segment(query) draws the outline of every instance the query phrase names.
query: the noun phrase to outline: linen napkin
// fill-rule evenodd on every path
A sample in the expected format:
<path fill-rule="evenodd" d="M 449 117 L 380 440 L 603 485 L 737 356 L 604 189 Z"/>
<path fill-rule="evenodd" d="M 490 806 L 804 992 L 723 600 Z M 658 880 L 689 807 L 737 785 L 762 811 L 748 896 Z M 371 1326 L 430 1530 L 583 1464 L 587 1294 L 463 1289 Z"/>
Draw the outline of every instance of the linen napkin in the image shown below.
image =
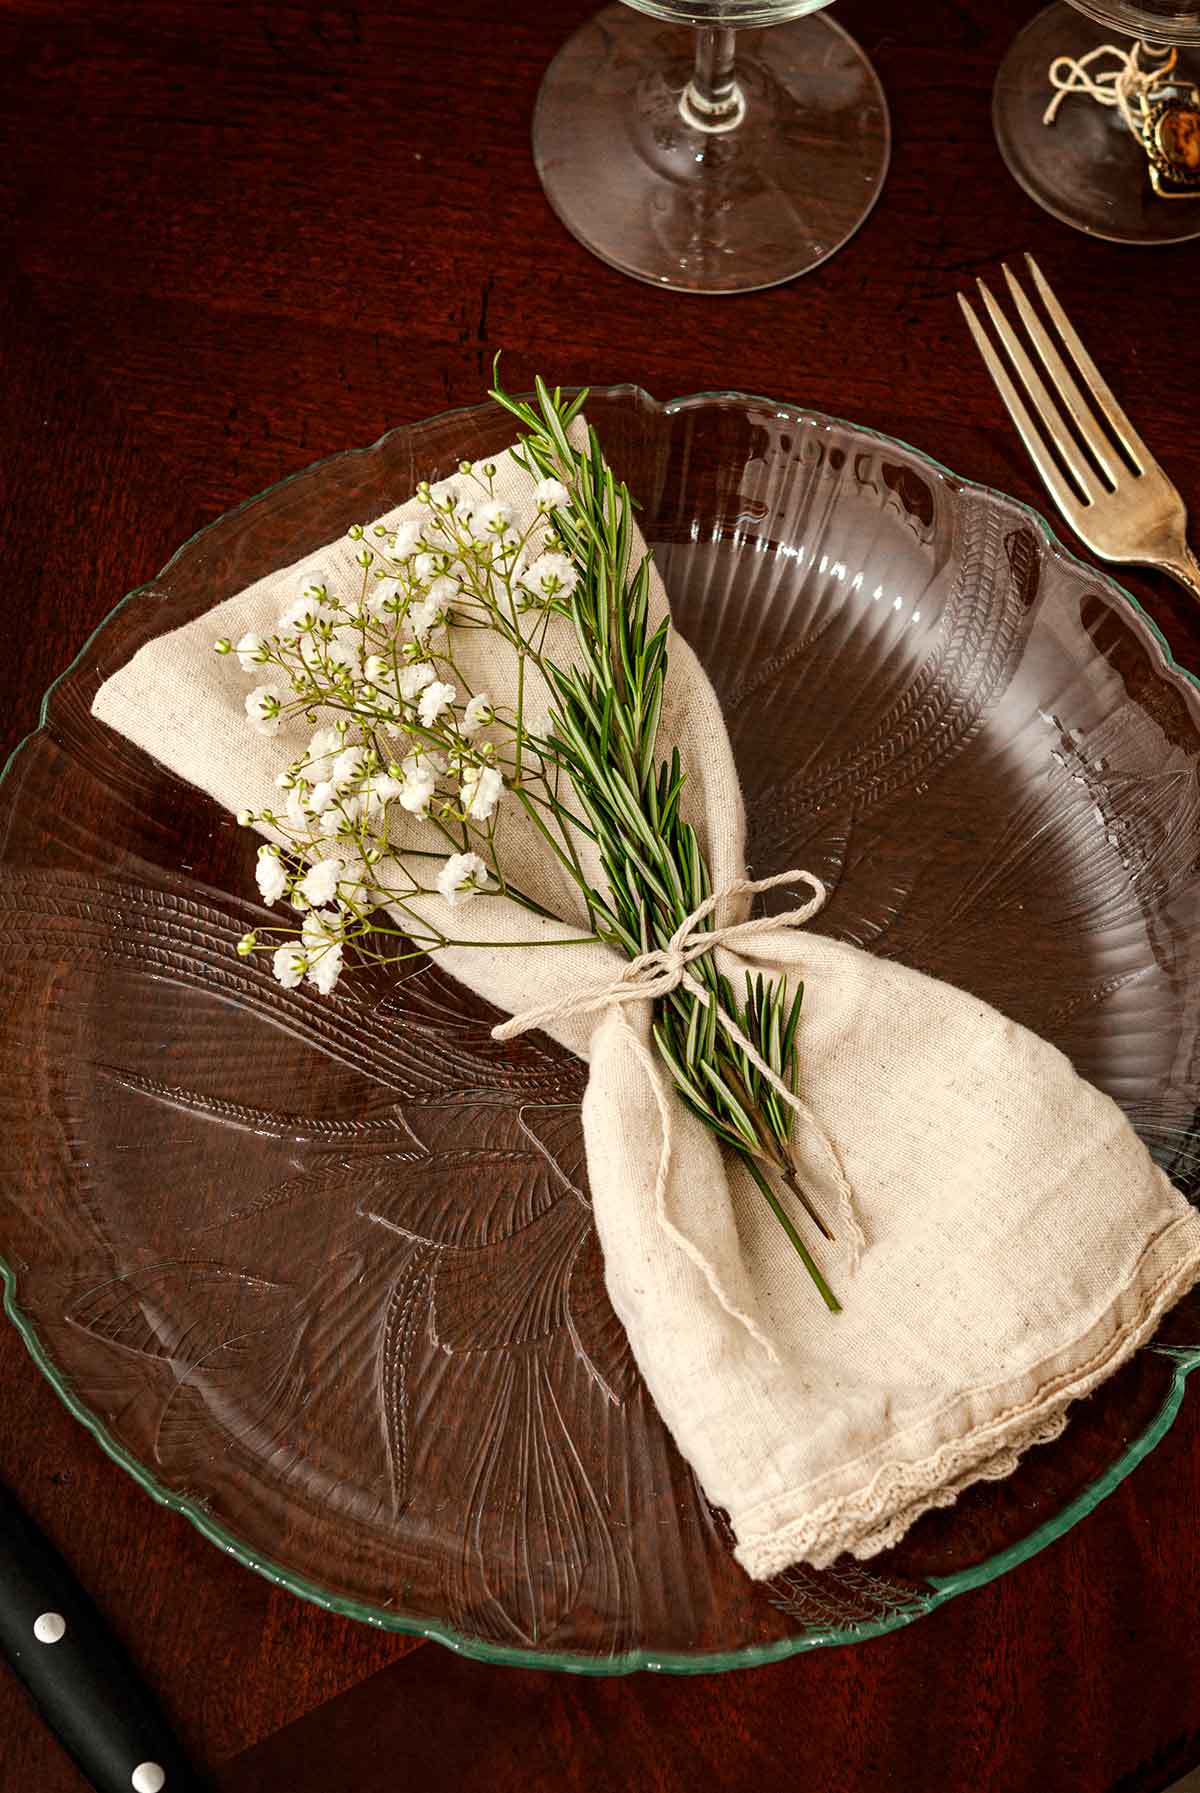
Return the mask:
<path fill-rule="evenodd" d="M 651 1010 L 647 1001 L 549 1021 L 547 1031 L 590 1064 L 583 1114 L 590 1185 L 609 1293 L 654 1401 L 709 1499 L 729 1512 L 739 1562 L 760 1579 L 801 1560 L 822 1568 L 845 1550 L 864 1558 L 897 1541 L 923 1511 L 951 1503 L 969 1483 L 1010 1473 L 1022 1451 L 1061 1432 L 1070 1406 L 1123 1363 L 1200 1275 L 1200 1218 L 1156 1166 L 1113 1101 L 1080 1079 L 1059 1051 L 963 991 L 836 941 L 783 925 L 715 953 L 738 991 L 747 966 L 806 985 L 799 1035 L 800 1089 L 809 1112 L 794 1132 L 800 1181 L 840 1235 L 826 1246 L 799 1210 L 794 1216 L 843 1305 L 829 1314 L 751 1178 L 649 1067 Z M 268 635 L 307 577 L 344 591 L 357 589 L 356 544 L 346 540 L 262 580 L 197 620 L 146 645 L 98 691 L 94 714 L 232 812 L 270 804 L 279 768 L 302 754 L 309 730 L 297 722 L 273 740 L 250 732 L 242 704 L 250 681 L 211 650 L 217 636 Z M 438 955 L 450 973 L 509 1014 L 606 983 L 624 968 L 620 955 L 601 945 L 564 945 L 585 923 L 577 890 L 521 815 L 506 812 L 499 838 L 508 875 L 561 920 L 544 922 L 492 895 L 470 900 L 469 938 L 539 942 L 524 952 L 448 946 Z M 678 746 L 688 774 L 683 805 L 706 850 L 715 891 L 744 879 L 744 806 L 717 697 L 688 645 L 674 632 L 659 741 Z M 513 699 L 512 652 L 481 630 L 454 638 L 465 680 L 500 704 Z M 510 454 L 497 458 L 496 496 L 529 513 L 532 479 Z M 431 895 L 423 911 L 446 935 L 463 937 L 464 912 Z M 544 648 L 551 658 L 572 658 L 571 625 L 555 618 Z M 746 918 L 750 898 L 740 890 L 724 897 L 713 920 L 724 926 Z M 549 695 L 536 689 L 526 698 L 529 727 L 545 724 Z M 386 528 L 428 514 L 414 501 L 379 519 Z M 657 574 L 651 602 L 657 620 L 669 607 Z M 585 869 L 600 875 L 582 838 Z"/>

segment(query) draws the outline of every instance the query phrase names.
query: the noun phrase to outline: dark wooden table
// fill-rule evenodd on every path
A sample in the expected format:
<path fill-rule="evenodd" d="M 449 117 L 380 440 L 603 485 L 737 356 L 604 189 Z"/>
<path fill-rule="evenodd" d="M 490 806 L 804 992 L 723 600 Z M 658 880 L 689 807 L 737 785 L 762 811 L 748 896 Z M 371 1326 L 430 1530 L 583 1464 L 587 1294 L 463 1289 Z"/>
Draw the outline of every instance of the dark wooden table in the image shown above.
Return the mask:
<path fill-rule="evenodd" d="M 2 271 L 5 653 L 0 657 L 3 751 L 36 723 L 39 695 L 93 625 L 200 524 L 307 462 L 445 406 L 479 399 L 497 347 L 514 390 L 538 370 L 565 383 L 635 380 L 660 397 L 727 385 L 803 402 L 905 437 L 960 471 L 1041 503 L 1041 494 L 964 335 L 953 293 L 1007 254 L 1033 248 L 1200 518 L 1198 247 L 1135 251 L 1087 241 L 1041 214 L 1010 181 L 993 144 L 987 103 L 993 70 L 1026 8 L 992 0 L 840 0 L 836 13 L 873 55 L 893 107 L 895 158 L 881 205 L 852 244 L 812 276 L 771 293 L 720 300 L 664 295 L 609 272 L 565 235 L 544 203 L 529 153 L 529 121 L 541 70 L 593 0 L 316 3 L 246 0 L 0 0 L 5 83 L 0 181 L 16 222 Z M 140 1660 L 196 1757 L 224 1793 L 394 1788 L 732 1789 L 928 1793 L 1154 1793 L 1200 1760 L 1200 1551 L 1200 1397 L 1194 1394 L 1162 1447 L 1083 1525 L 1012 1575 L 887 1638 L 722 1678 L 594 1680 L 485 1667 L 332 1617 L 268 1586 L 146 1499 L 69 1418 L 8 1327 L 0 1328 L 0 1471 L 75 1564 Z M 39 1725 L 12 1678 L 0 1672 L 0 1788 L 72 1793 L 84 1784 Z M 1200 666 L 1200 609 L 1162 582 L 1130 578 L 1180 658 Z"/>

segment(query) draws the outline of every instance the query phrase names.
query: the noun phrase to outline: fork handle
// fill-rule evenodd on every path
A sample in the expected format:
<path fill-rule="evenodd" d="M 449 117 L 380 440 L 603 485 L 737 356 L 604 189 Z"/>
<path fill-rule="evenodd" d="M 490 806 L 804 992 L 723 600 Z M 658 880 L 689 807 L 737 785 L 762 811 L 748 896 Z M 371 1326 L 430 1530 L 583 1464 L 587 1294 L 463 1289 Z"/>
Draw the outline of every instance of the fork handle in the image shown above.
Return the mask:
<path fill-rule="evenodd" d="M 1165 572 L 1196 597 L 1200 599 L 1200 561 L 1185 541 L 1179 557 L 1159 562 L 1161 570 Z"/>

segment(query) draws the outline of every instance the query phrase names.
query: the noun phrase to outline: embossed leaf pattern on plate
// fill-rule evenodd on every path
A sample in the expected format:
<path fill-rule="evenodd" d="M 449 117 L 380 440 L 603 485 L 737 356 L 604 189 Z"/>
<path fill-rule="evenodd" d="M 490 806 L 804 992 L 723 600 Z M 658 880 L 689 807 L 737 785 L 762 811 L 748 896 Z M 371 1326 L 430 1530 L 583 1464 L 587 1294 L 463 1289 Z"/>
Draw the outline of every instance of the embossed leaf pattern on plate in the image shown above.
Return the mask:
<path fill-rule="evenodd" d="M 14 1312 L 53 1380 L 121 1462 L 220 1541 L 309 1596 L 374 1621 L 427 1631 L 487 1657 L 591 1668 L 734 1666 L 910 1621 L 958 1588 L 987 1578 L 1081 1514 L 1162 1424 L 1200 1341 L 1195 1303 L 1177 1309 L 1162 1336 L 1003 1483 L 981 1485 L 878 1560 L 751 1584 L 732 1561 L 724 1516 L 708 1507 L 657 1418 L 607 1298 L 589 1201 L 578 1111 L 586 1069 L 540 1035 L 497 1047 L 485 1006 L 428 964 L 400 979 L 372 972 L 331 999 L 283 990 L 232 947 L 253 920 L 252 843 L 206 801 L 90 720 L 94 689 L 143 642 L 408 495 L 417 481 L 504 446 L 507 421 L 491 407 L 431 420 L 289 480 L 191 541 L 154 583 L 122 604 L 52 694 L 43 728 L 14 756 L 0 798 L 0 963 L 6 1028 L 0 1232 Z M 1032 513 L 866 431 L 735 394 L 657 405 L 631 388 L 591 399 L 609 453 L 633 486 L 677 616 L 720 691 L 746 787 L 756 872 L 807 864 L 835 887 L 821 927 L 969 987 L 1055 1041 L 1120 1101 L 1173 1175 L 1194 1184 L 1200 925 L 1200 694 L 1126 596 L 1067 557 Z"/>

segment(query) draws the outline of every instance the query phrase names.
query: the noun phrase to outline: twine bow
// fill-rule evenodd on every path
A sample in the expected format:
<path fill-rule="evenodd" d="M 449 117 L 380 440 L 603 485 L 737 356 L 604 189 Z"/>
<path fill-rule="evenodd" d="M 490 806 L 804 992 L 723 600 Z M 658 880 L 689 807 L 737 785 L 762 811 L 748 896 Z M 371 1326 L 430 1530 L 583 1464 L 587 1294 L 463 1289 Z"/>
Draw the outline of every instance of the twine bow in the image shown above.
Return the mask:
<path fill-rule="evenodd" d="M 1070 93 L 1082 93 L 1104 107 L 1117 109 L 1130 133 L 1141 140 L 1142 126 L 1133 108 L 1170 77 L 1177 60 L 1177 49 L 1156 50 L 1138 41 L 1128 53 L 1119 45 L 1103 44 L 1077 59 L 1067 55 L 1056 57 L 1047 70 L 1051 84 L 1056 90 L 1043 115 L 1044 125 L 1052 125 L 1063 101 Z M 1094 76 L 1090 72 L 1091 65 L 1101 57 L 1116 58 L 1117 66 Z M 1142 55 L 1158 59 L 1156 66 L 1144 68 L 1139 60 Z"/>
<path fill-rule="evenodd" d="M 724 1308 L 743 1323 L 773 1359 L 778 1354 L 753 1317 L 734 1302 L 702 1250 L 673 1224 L 667 1212 L 667 1194 L 674 1142 L 671 1104 L 658 1061 L 629 1025 L 622 1012 L 629 1003 L 651 1002 L 681 987 L 706 1008 L 714 1007 L 711 994 L 689 969 L 694 961 L 721 946 L 733 947 L 763 933 L 805 926 L 822 908 L 828 897 L 825 885 L 811 873 L 793 869 L 761 880 L 735 879 L 700 903 L 679 925 L 665 947 L 653 949 L 628 961 L 617 975 L 601 984 L 566 992 L 561 998 L 520 1012 L 492 1029 L 493 1038 L 504 1041 L 551 1022 L 608 1010 L 620 1015 L 632 1046 L 646 1072 L 660 1116 L 662 1142 L 655 1183 L 655 1209 L 658 1222 L 703 1273 Z M 836 1150 L 810 1108 L 768 1064 L 733 1017 L 717 1004 L 715 1008 L 717 1023 L 817 1140 L 838 1193 L 839 1214 L 846 1234 L 850 1270 L 856 1267 L 865 1242 L 854 1211 L 852 1192 Z M 798 882 L 810 883 L 815 894 L 806 902 L 786 912 L 710 928 L 704 925 L 720 903 L 739 894 L 753 895 Z"/>

